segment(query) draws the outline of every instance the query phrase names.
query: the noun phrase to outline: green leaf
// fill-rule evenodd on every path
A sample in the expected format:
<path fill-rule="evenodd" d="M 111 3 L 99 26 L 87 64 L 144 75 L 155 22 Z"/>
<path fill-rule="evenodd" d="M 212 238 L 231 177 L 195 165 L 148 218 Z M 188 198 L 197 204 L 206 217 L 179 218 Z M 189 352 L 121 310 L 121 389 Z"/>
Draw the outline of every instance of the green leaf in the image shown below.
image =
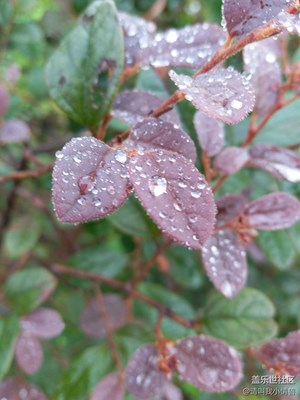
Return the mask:
<path fill-rule="evenodd" d="M 289 146 L 299 142 L 300 130 L 300 119 L 299 110 L 300 100 L 298 100 L 293 103 L 277 112 L 270 120 L 259 135 L 257 137 L 256 142 L 261 142 L 283 146 Z"/>
<path fill-rule="evenodd" d="M 119 210 L 114 213 L 108 218 L 113 224 L 117 228 L 122 232 L 129 235 L 141 237 L 147 239 L 152 236 L 149 229 L 149 224 L 147 220 L 144 212 L 139 203 L 135 199 L 131 197 L 126 202 Z"/>
<path fill-rule="evenodd" d="M 151 343 L 155 342 L 155 336 L 152 327 L 139 321 L 136 321 L 123 327 L 117 331 L 114 335 L 115 340 L 118 346 L 119 355 L 124 357 L 124 362 L 126 363 L 136 349 L 147 343 Z"/>
<path fill-rule="evenodd" d="M 216 293 L 210 298 L 203 311 L 204 316 L 202 326 L 203 332 L 215 337 L 219 338 L 232 345 L 238 348 L 242 348 L 260 344 L 274 337 L 277 331 L 277 326 L 273 319 L 275 311 L 273 304 L 263 293 L 251 288 L 246 288 L 232 299 L 227 299 L 218 293 Z"/>
<path fill-rule="evenodd" d="M 296 255 L 295 247 L 293 242 L 289 236 L 288 230 L 280 230 L 278 231 L 261 231 L 258 236 L 257 240 L 261 249 L 267 258 L 280 270 L 284 270 L 290 267 L 294 260 Z"/>
<path fill-rule="evenodd" d="M 109 109 L 118 88 L 123 67 L 124 50 L 123 35 L 118 19 L 116 10 L 112 0 L 98 0 L 91 4 L 82 16 L 77 25 L 63 41 L 59 47 L 54 53 L 47 64 L 46 73 L 51 96 L 64 111 L 71 117 L 94 132 L 98 129 L 102 119 Z"/>
<path fill-rule="evenodd" d="M 91 272 L 100 274 L 107 277 L 114 277 L 118 275 L 124 268 L 128 262 L 128 258 L 126 254 L 117 249 L 104 248 L 101 246 L 94 246 L 80 251 L 73 256 L 69 261 L 70 265 L 79 269 L 84 270 Z"/>
<path fill-rule="evenodd" d="M 146 91 L 158 96 L 162 98 L 162 99 L 166 99 L 169 95 L 162 81 L 159 77 L 154 71 L 153 69 L 142 69 L 139 74 L 137 80 L 136 84 L 135 89 Z"/>
<path fill-rule="evenodd" d="M 195 317 L 195 313 L 192 307 L 183 297 L 168 290 L 163 286 L 158 285 L 151 283 L 141 283 L 138 287 L 138 291 L 162 304 L 169 308 L 175 313 L 187 319 L 193 320 Z M 188 329 L 169 318 L 163 318 L 162 323 L 162 330 L 166 337 L 173 339 L 177 339 L 184 336 L 191 335 L 195 333 L 192 329 Z M 153 324 L 155 324 L 159 313 L 150 306 L 139 301 L 136 301 L 135 308 L 135 315 L 149 321 Z"/>
<path fill-rule="evenodd" d="M 89 394 L 93 389 L 99 380 L 110 370 L 112 363 L 111 355 L 109 349 L 104 345 L 91 347 L 84 351 L 82 355 L 77 358 L 64 372 L 60 383 L 57 388 L 54 395 L 53 400 L 80 400 L 87 399 Z"/>
<path fill-rule="evenodd" d="M 170 269 L 169 273 L 174 281 L 183 287 L 191 289 L 195 289 L 201 286 L 202 282 L 202 276 L 200 272 L 200 263 L 199 258 L 196 253 L 185 248 L 181 246 L 172 246 L 166 253 L 167 257 L 170 262 Z"/>
<path fill-rule="evenodd" d="M 42 302 L 46 300 L 57 284 L 55 277 L 46 270 L 45 269 L 36 267 L 37 268 L 28 268 L 13 274 L 7 280 L 5 287 L 5 294 L 7 299 L 15 311 L 20 314 L 26 314 L 39 306 Z"/>
<path fill-rule="evenodd" d="M 30 229 L 28 229 L 28 220 L 26 225 L 24 220 L 22 223 L 19 223 L 14 226 L 14 225 L 8 230 L 6 232 L 4 240 L 4 249 L 6 253 L 10 258 L 15 259 L 32 250 L 36 244 L 39 238 L 40 234 L 40 228 L 36 224 L 32 224 Z"/>
<path fill-rule="evenodd" d="M 11 365 L 14 355 L 14 348 L 15 342 L 19 333 L 19 322 L 17 317 L 13 316 L 11 317 L 4 318 L 0 320 L 0 381 L 5 376 L 9 369 Z"/>

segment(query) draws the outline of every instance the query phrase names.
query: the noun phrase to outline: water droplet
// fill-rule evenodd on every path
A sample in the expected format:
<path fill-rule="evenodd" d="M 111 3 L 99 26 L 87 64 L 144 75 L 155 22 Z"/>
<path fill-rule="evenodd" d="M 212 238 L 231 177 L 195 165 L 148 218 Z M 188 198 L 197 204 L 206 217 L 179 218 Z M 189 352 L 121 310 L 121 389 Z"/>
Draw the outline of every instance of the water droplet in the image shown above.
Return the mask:
<path fill-rule="evenodd" d="M 228 281 L 225 281 L 221 286 L 222 293 L 226 296 L 231 297 L 233 294 L 233 289 L 231 285 Z"/>
<path fill-rule="evenodd" d="M 197 199 L 201 197 L 201 192 L 199 191 L 192 191 L 191 194 L 192 197 Z"/>
<path fill-rule="evenodd" d="M 88 192 L 92 191 L 95 187 L 96 184 L 93 177 L 89 175 L 85 175 L 87 176 L 84 176 L 78 180 L 78 184 L 80 191 L 81 194 L 85 194 Z"/>
<path fill-rule="evenodd" d="M 176 202 L 174 202 L 173 205 L 176 211 L 181 212 L 182 211 L 182 207 Z"/>
<path fill-rule="evenodd" d="M 169 29 L 171 30 L 167 31 L 165 38 L 168 43 L 173 43 L 177 41 L 178 37 L 178 32 L 174 29 Z"/>
<path fill-rule="evenodd" d="M 126 152 L 125 152 L 122 150 L 117 150 L 115 153 L 115 157 L 116 161 L 120 162 L 121 164 L 125 164 L 127 160 L 127 156 Z"/>
<path fill-rule="evenodd" d="M 167 218 L 167 214 L 163 212 L 160 212 L 159 215 L 162 219 L 166 219 Z"/>
<path fill-rule="evenodd" d="M 231 103 L 231 107 L 237 110 L 240 110 L 242 108 L 243 104 L 241 101 L 234 99 Z"/>
<path fill-rule="evenodd" d="M 198 217 L 196 216 L 191 216 L 190 218 L 189 216 L 189 221 L 192 223 L 196 223 L 198 219 Z"/>
<path fill-rule="evenodd" d="M 182 188 L 186 188 L 187 186 L 187 184 L 185 182 L 181 181 L 178 183 L 178 186 Z"/>
<path fill-rule="evenodd" d="M 144 378 L 144 376 L 145 375 L 141 374 L 136 377 L 136 381 L 137 385 L 141 385 L 142 382 Z"/>
<path fill-rule="evenodd" d="M 62 151 L 57 151 L 55 154 L 55 155 L 57 159 L 61 159 L 65 156 L 64 155 Z"/>
<path fill-rule="evenodd" d="M 100 199 L 98 198 L 97 198 L 93 200 L 93 204 L 95 207 L 99 207 L 102 203 Z"/>
<path fill-rule="evenodd" d="M 78 156 L 74 156 L 73 159 L 74 160 L 76 164 L 80 164 L 82 161 Z"/>
<path fill-rule="evenodd" d="M 86 203 L 86 199 L 82 197 L 80 198 L 78 198 L 77 201 L 78 204 L 83 205 Z"/>
<path fill-rule="evenodd" d="M 154 176 L 149 180 L 148 185 L 149 189 L 152 195 L 156 197 L 160 196 L 165 193 L 167 192 L 167 182 L 165 178 L 158 176 Z"/>

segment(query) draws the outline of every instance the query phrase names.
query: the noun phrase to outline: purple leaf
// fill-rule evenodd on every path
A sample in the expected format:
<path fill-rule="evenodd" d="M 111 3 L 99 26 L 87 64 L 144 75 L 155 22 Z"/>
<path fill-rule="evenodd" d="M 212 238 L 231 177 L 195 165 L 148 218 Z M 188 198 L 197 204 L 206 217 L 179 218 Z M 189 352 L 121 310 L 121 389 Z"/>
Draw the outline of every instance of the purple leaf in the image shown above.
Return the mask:
<path fill-rule="evenodd" d="M 107 335 L 107 324 L 101 308 L 102 301 L 99 297 L 95 297 L 86 305 L 82 313 L 80 322 L 80 326 L 83 332 L 87 335 L 93 337 L 103 337 Z M 104 306 L 107 314 L 110 320 L 110 323 L 113 329 L 117 329 L 124 325 L 126 321 L 127 317 L 127 310 L 125 304 L 121 298 L 115 295 L 104 295 Z"/>
<path fill-rule="evenodd" d="M 194 144 L 188 135 L 178 127 L 170 123 L 154 118 L 147 118 L 147 119 L 133 127 L 128 138 L 124 143 L 124 147 L 131 149 L 145 150 L 158 149 L 165 149 L 182 155 L 194 163 L 197 157 L 196 150 Z"/>
<path fill-rule="evenodd" d="M 22 317 L 20 322 L 23 332 L 29 335 L 35 336 L 41 338 L 50 338 L 58 336 L 63 330 L 65 326 L 63 321 L 59 313 L 54 310 L 46 308 L 40 308 L 27 315 Z"/>
<path fill-rule="evenodd" d="M 222 225 L 232 220 L 242 214 L 245 208 L 247 200 L 243 195 L 228 194 L 220 197 L 217 201 L 217 207 L 218 211 L 217 218 L 217 224 Z"/>
<path fill-rule="evenodd" d="M 152 22 L 150 22 L 136 16 L 133 16 L 123 12 L 119 13 L 119 19 L 124 32 L 125 46 L 125 65 L 131 66 L 136 64 L 140 64 L 144 65 L 144 54 L 147 49 L 152 46 L 152 44 L 156 29 L 156 25 Z M 146 61 L 146 66 L 148 63 Z"/>
<path fill-rule="evenodd" d="M 23 380 L 15 378 L 8 378 L 0 383 L 0 391 L 1 399 L 14 400 L 47 400 L 46 396 L 34 385 Z"/>
<path fill-rule="evenodd" d="M 122 381 L 118 375 L 114 373 L 112 373 L 103 378 L 96 386 L 91 395 L 89 400 L 124 400 L 125 389 Z"/>
<path fill-rule="evenodd" d="M 191 163 L 181 155 L 166 151 L 161 150 L 157 151 L 153 150 L 143 154 L 137 154 L 130 159 L 129 169 L 130 179 L 137 195 L 151 217 L 162 230 L 165 233 L 174 240 L 187 246 L 192 248 L 201 249 L 206 240 L 209 238 L 212 232 L 215 220 L 215 205 L 212 192 L 205 179 Z"/>
<path fill-rule="evenodd" d="M 300 330 L 289 333 L 285 338 L 279 339 L 275 339 L 267 343 L 258 349 L 256 351 L 254 348 L 254 354 L 256 353 L 258 357 L 257 358 L 265 364 L 269 368 L 273 368 L 276 372 L 284 375 L 288 375 L 300 377 Z"/>
<path fill-rule="evenodd" d="M 0 117 L 2 117 L 6 112 L 8 108 L 9 102 L 9 96 L 7 91 L 5 87 L 1 83 L 0 85 Z"/>
<path fill-rule="evenodd" d="M 9 143 L 15 143 L 19 142 L 28 141 L 30 137 L 31 134 L 29 126 L 23 121 L 19 119 L 12 119 L 5 122 L 4 123 L 0 128 L 0 142 Z"/>
<path fill-rule="evenodd" d="M 15 350 L 16 360 L 20 368 L 28 374 L 33 374 L 37 372 L 40 368 L 43 360 L 43 353 L 41 345 L 39 339 L 32 336 L 23 332 L 18 338 L 16 344 Z"/>
<path fill-rule="evenodd" d="M 149 57 L 151 65 L 155 67 L 174 67 L 199 69 L 202 66 L 207 62 L 218 48 L 222 46 L 225 40 L 226 36 L 224 32 L 219 26 L 211 24 L 205 23 L 185 27 L 181 29 L 170 29 L 164 32 L 157 33 L 154 39 L 152 47 L 148 49 L 145 57 Z"/>
<path fill-rule="evenodd" d="M 179 376 L 193 385 L 207 392 L 221 392 L 233 389 L 239 382 L 242 376 L 242 365 L 238 353 L 231 347 L 222 341 L 201 334 L 200 336 L 188 337 L 178 341 L 176 345 L 176 356 L 178 363 L 177 368 Z"/>
<path fill-rule="evenodd" d="M 202 250 L 202 259 L 204 267 L 208 276 L 216 288 L 218 290 L 226 297 L 231 298 L 235 296 L 245 285 L 247 277 L 247 267 L 246 254 L 243 246 L 236 232 L 232 230 L 224 230 L 218 232 L 208 240 Z"/>
<path fill-rule="evenodd" d="M 121 150 L 116 151 L 97 139 L 89 137 L 72 139 L 62 150 L 56 153 L 56 161 L 53 173 L 53 202 L 58 218 L 63 222 L 74 223 L 97 219 L 105 216 L 111 213 L 121 206 L 127 198 L 129 191 L 126 166 L 127 158 L 126 153 Z"/>
<path fill-rule="evenodd" d="M 249 161 L 249 157 L 248 150 L 244 148 L 238 147 L 226 147 L 222 152 L 218 154 L 214 162 L 214 167 L 220 172 L 226 175 L 231 175 L 237 172 Z"/>
<path fill-rule="evenodd" d="M 183 400 L 183 395 L 179 388 L 172 383 L 168 381 L 167 381 L 164 386 L 163 390 L 162 397 L 159 398 L 162 400 Z"/>
<path fill-rule="evenodd" d="M 227 30 L 231 37 L 238 36 L 243 36 L 262 26 L 274 18 L 282 11 L 286 9 L 287 5 L 292 0 L 241 0 L 237 1 L 227 0 L 223 0 L 223 15 Z"/>
<path fill-rule="evenodd" d="M 255 90 L 256 98 L 256 102 L 254 110 L 259 117 L 264 117 L 274 107 L 277 102 L 280 91 L 281 77 L 281 69 L 278 60 L 280 53 L 280 44 L 272 38 L 268 38 L 259 42 L 252 43 L 245 47 L 243 53 L 245 70 L 251 74 L 251 82 Z"/>
<path fill-rule="evenodd" d="M 204 74 L 199 75 L 195 78 L 185 75 L 179 75 L 172 71 L 169 72 L 170 77 L 184 94 L 187 100 L 193 103 L 196 108 L 201 110 L 209 116 L 225 122 L 231 125 L 240 122 L 253 109 L 255 98 L 253 89 L 248 79 L 243 75 L 236 71 L 231 67 L 226 69 L 222 68 L 216 68 Z"/>
<path fill-rule="evenodd" d="M 276 24 L 283 28 L 286 31 L 290 34 L 293 34 L 300 35 L 300 15 L 299 13 L 295 14 L 290 14 L 287 12 L 283 11 L 277 16 L 276 20 Z"/>
<path fill-rule="evenodd" d="M 129 361 L 125 371 L 125 382 L 129 392 L 141 400 L 146 400 L 158 396 L 158 397 L 162 395 L 164 391 L 164 386 L 166 383 L 166 379 L 162 372 L 158 369 L 158 363 L 159 353 L 157 348 L 154 345 L 150 344 L 137 349 Z"/>
<path fill-rule="evenodd" d="M 300 203 L 297 198 L 287 193 L 281 192 L 274 192 L 251 202 L 246 206 L 245 213 L 249 223 L 254 228 L 262 230 L 277 230 L 287 228 L 293 225 L 300 217 Z"/>
<path fill-rule="evenodd" d="M 116 98 L 113 104 L 111 111 L 111 115 L 116 118 L 121 120 L 132 126 L 140 122 L 152 112 L 155 109 L 162 104 L 163 100 L 159 97 L 147 92 L 138 90 L 133 90 L 129 91 L 125 91 L 119 94 Z M 160 119 L 173 123 L 175 125 L 180 125 L 180 121 L 176 111 L 172 110 L 160 116 Z"/>
<path fill-rule="evenodd" d="M 272 175 L 277 179 L 282 179 L 286 180 L 290 182 L 300 182 L 300 157 L 294 152 L 288 149 L 268 144 L 258 143 L 253 146 L 249 151 L 250 158 L 251 164 L 268 172 Z"/>
<path fill-rule="evenodd" d="M 197 111 L 194 116 L 194 124 L 199 140 L 200 144 L 202 148 L 209 157 L 212 157 L 219 153 L 224 145 L 224 140 L 225 132 L 223 123 L 215 119 L 208 116 L 201 111 Z"/>

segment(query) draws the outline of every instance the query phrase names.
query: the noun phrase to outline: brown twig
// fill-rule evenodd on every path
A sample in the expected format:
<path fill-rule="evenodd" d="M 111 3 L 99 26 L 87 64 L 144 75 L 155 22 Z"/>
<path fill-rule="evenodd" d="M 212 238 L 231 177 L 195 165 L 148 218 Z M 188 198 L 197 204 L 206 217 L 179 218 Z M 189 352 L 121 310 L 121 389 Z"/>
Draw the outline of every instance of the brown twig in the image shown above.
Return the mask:
<path fill-rule="evenodd" d="M 38 169 L 30 170 L 26 170 L 18 171 L 14 172 L 9 175 L 1 176 L 0 179 L 0 183 L 3 183 L 12 180 L 16 181 L 25 179 L 30 178 L 38 177 L 47 173 L 51 171 L 53 167 L 53 164 L 45 164 L 44 166 Z"/>
<path fill-rule="evenodd" d="M 286 100 L 282 100 L 282 98 L 279 99 L 277 103 L 263 119 L 260 123 L 256 126 L 250 124 L 248 134 L 246 138 L 242 144 L 242 147 L 245 147 L 249 145 L 256 137 L 269 121 L 276 112 L 285 107 L 289 105 L 295 101 L 300 97 L 299 95 L 295 95 L 291 98 Z"/>
<path fill-rule="evenodd" d="M 167 4 L 167 0 L 156 0 L 149 10 L 144 14 L 144 18 L 151 21 L 158 17 L 164 10 Z"/>
<path fill-rule="evenodd" d="M 213 186 L 213 191 L 214 193 L 218 191 L 223 185 L 228 178 L 228 175 L 222 175 L 216 183 L 214 187 Z"/>
<path fill-rule="evenodd" d="M 156 260 L 170 245 L 171 244 L 171 240 L 167 240 L 167 241 L 160 245 L 158 245 L 156 250 L 153 256 L 144 264 L 143 268 L 142 268 L 138 270 L 136 275 L 132 281 L 131 284 L 132 288 L 136 288 L 137 285 L 147 276 Z"/>
<path fill-rule="evenodd" d="M 135 298 L 151 306 L 156 309 L 160 313 L 162 313 L 165 317 L 169 317 L 179 324 L 189 329 L 199 329 L 199 321 L 188 320 L 181 316 L 173 312 L 170 308 L 163 305 L 151 298 L 144 295 L 136 290 L 132 289 L 131 284 L 126 282 L 124 283 L 117 280 L 104 277 L 98 274 L 91 273 L 86 271 L 76 270 L 72 268 L 58 264 L 54 264 L 49 269 L 56 275 L 68 275 L 77 277 L 88 280 L 94 283 L 100 283 L 105 284 L 113 288 L 118 289 L 133 296 Z"/>
<path fill-rule="evenodd" d="M 107 333 L 107 337 L 110 350 L 111 350 L 112 356 L 115 362 L 120 375 L 122 376 L 123 372 L 123 369 L 122 364 L 120 359 L 115 341 L 113 335 L 114 328 L 111 320 L 108 314 L 105 306 L 104 297 L 100 287 L 96 284 L 94 284 L 95 289 L 99 302 L 99 306 L 100 312 L 104 320 L 105 326 Z"/>
<path fill-rule="evenodd" d="M 209 156 L 208 156 L 204 150 L 202 152 L 201 158 L 202 156 L 202 162 L 204 170 L 204 174 L 208 183 L 210 183 L 212 179 L 213 175 L 213 171 L 211 167 L 211 160 Z"/>
<path fill-rule="evenodd" d="M 209 71 L 224 61 L 228 58 L 234 55 L 241 50 L 247 45 L 253 42 L 262 40 L 269 37 L 279 33 L 283 30 L 280 27 L 274 26 L 271 22 L 262 28 L 254 30 L 248 35 L 229 46 L 230 41 L 228 39 L 225 43 L 206 64 L 193 75 L 194 78 Z M 170 96 L 170 97 L 151 113 L 151 116 L 158 117 L 165 113 L 175 106 L 179 102 L 185 98 L 185 94 L 181 90 L 177 90 L 174 94 Z"/>
<path fill-rule="evenodd" d="M 107 114 L 106 114 L 103 120 L 100 128 L 96 135 L 96 138 L 100 140 L 103 140 L 105 136 L 106 131 L 108 123 L 109 123 L 112 117 L 109 113 Z"/>

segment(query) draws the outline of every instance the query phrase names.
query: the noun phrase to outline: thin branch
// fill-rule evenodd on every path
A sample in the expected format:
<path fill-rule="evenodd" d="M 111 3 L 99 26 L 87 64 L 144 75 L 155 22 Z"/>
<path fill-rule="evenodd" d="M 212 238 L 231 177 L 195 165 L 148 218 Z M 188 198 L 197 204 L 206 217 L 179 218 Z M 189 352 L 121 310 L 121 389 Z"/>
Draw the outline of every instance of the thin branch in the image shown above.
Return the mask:
<path fill-rule="evenodd" d="M 0 179 L 0 183 L 3 183 L 12 180 L 16 181 L 25 179 L 30 178 L 38 177 L 47 173 L 51 171 L 53 167 L 53 164 L 45 164 L 44 166 L 38 169 L 17 171 L 9 175 L 1 176 Z"/>
<path fill-rule="evenodd" d="M 216 183 L 214 187 L 213 186 L 213 191 L 214 193 L 218 191 L 223 185 L 228 178 L 228 175 L 222 175 Z"/>
<path fill-rule="evenodd" d="M 104 277 L 100 275 L 84 271 L 78 270 L 59 264 L 55 264 L 49 268 L 54 274 L 59 275 L 68 275 L 77 277 L 88 280 L 95 283 L 99 283 L 106 284 L 112 288 L 119 289 L 131 295 L 142 302 L 151 306 L 156 309 L 160 313 L 162 313 L 165 317 L 169 317 L 179 324 L 189 329 L 199 329 L 199 320 L 188 320 L 181 316 L 173 312 L 170 308 L 163 305 L 151 298 L 144 295 L 136 290 L 132 289 L 130 282 L 121 282 L 117 280 Z"/>
<path fill-rule="evenodd" d="M 108 314 L 105 306 L 104 297 L 99 285 L 95 284 L 96 285 L 94 285 L 97 296 L 98 301 L 99 299 L 99 306 L 100 312 L 104 320 L 105 326 L 107 333 L 107 337 L 110 349 L 120 375 L 122 375 L 123 371 L 123 369 L 121 361 L 119 356 L 118 353 L 117 347 L 113 336 L 113 332 L 114 328 L 111 320 Z"/>
<path fill-rule="evenodd" d="M 158 246 L 153 256 L 144 264 L 143 268 L 139 269 L 134 279 L 132 280 L 131 285 L 133 289 L 149 274 L 150 270 L 158 257 L 170 246 L 171 242 L 172 241 L 168 240 L 166 242 Z"/>
<path fill-rule="evenodd" d="M 295 101 L 300 98 L 299 94 L 295 95 L 289 99 L 285 100 L 280 99 L 277 103 L 256 127 L 254 125 L 250 124 L 248 134 L 246 138 L 242 144 L 242 147 L 245 147 L 249 145 L 256 137 L 269 121 L 273 116 L 274 114 L 283 108 L 291 104 Z"/>
<path fill-rule="evenodd" d="M 159 16 L 164 10 L 167 5 L 167 0 L 156 0 L 150 9 L 144 14 L 144 18 L 148 20 L 153 20 Z"/>
<path fill-rule="evenodd" d="M 255 30 L 243 38 L 239 40 L 230 46 L 227 45 L 231 42 L 228 40 L 226 41 L 224 46 L 218 50 L 212 58 L 200 69 L 193 75 L 194 78 L 209 71 L 224 61 L 228 58 L 234 55 L 242 49 L 247 45 L 253 42 L 262 40 L 269 37 L 279 33 L 283 30 L 279 27 L 275 26 L 271 23 L 265 26 L 265 27 Z M 158 117 L 165 113 L 175 106 L 178 102 L 182 101 L 185 97 L 184 93 L 180 90 L 178 90 L 150 114 L 152 117 Z"/>

